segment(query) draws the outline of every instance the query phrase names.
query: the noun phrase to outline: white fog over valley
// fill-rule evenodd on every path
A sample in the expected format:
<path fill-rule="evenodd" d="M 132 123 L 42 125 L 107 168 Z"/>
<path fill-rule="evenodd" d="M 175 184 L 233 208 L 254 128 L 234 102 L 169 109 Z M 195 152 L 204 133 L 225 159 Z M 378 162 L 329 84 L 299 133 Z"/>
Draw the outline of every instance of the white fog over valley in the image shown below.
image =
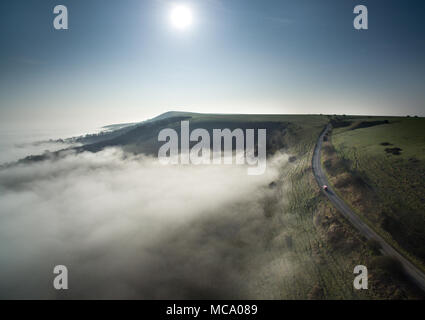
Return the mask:
<path fill-rule="evenodd" d="M 51 288 L 52 270 L 55 265 L 62 264 L 68 267 L 71 290 L 66 295 L 78 298 L 152 298 L 248 297 L 255 294 L 255 280 L 248 283 L 244 280 L 254 271 L 257 278 L 264 274 L 258 269 L 267 269 L 267 274 L 279 271 L 272 265 L 285 263 L 287 272 L 290 263 L 283 260 L 274 261 L 273 251 L 264 252 L 265 238 L 257 234 L 270 232 L 264 226 L 264 199 L 274 194 L 269 185 L 278 175 L 278 169 L 289 165 L 286 156 L 280 155 L 270 160 L 266 174 L 259 176 L 247 176 L 245 166 L 163 166 L 153 157 L 126 154 L 120 148 L 108 148 L 100 152 L 66 153 L 58 159 L 27 163 L 0 170 L 0 277 L 3 281 L 0 296 L 18 298 L 53 298 L 56 293 Z M 283 259 L 281 249 L 278 258 Z"/>

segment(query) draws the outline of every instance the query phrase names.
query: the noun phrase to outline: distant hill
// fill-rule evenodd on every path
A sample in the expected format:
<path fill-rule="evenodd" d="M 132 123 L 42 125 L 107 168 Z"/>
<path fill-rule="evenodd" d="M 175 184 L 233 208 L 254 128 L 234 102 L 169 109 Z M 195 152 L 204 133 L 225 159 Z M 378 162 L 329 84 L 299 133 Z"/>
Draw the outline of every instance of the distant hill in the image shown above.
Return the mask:
<path fill-rule="evenodd" d="M 188 120 L 190 124 L 190 130 L 201 128 L 207 129 L 212 137 L 212 129 L 228 129 L 233 130 L 237 128 L 245 129 L 267 129 L 267 153 L 272 154 L 278 150 L 286 150 L 293 149 L 293 152 L 306 152 L 303 143 L 311 138 L 312 127 L 316 130 L 322 128 L 327 121 L 327 116 L 311 115 L 252 115 L 230 114 L 204 114 L 189 112 L 170 111 L 148 120 L 137 123 L 118 124 L 107 126 L 109 131 L 68 139 L 67 142 L 77 142 L 83 145 L 72 149 L 80 152 L 84 151 L 97 152 L 107 147 L 121 147 L 125 151 L 137 154 L 142 153 L 156 155 L 163 142 L 158 142 L 158 135 L 161 130 L 167 128 L 175 129 L 179 134 L 181 121 Z M 47 155 L 28 156 L 22 161 L 36 161 L 43 160 Z M 49 157 L 55 156 L 62 151 L 48 153 Z M 193 141 L 192 145 L 197 144 Z"/>

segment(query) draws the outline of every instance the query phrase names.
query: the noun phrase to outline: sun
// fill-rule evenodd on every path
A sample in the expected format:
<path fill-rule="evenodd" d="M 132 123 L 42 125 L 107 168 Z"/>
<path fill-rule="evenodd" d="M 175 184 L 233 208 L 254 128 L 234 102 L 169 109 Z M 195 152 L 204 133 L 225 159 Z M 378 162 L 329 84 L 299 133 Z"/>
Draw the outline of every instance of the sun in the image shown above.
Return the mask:
<path fill-rule="evenodd" d="M 174 28 L 182 30 L 187 29 L 192 23 L 192 12 L 190 8 L 184 5 L 176 5 L 176 6 L 172 8 L 170 16 L 171 23 Z"/>

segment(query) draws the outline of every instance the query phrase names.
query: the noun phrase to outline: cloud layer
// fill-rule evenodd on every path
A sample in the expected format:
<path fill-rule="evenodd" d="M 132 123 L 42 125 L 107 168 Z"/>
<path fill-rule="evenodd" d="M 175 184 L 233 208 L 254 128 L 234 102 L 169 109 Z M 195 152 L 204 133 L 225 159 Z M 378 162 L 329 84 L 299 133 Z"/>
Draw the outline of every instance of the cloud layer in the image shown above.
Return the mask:
<path fill-rule="evenodd" d="M 250 290 L 248 278 L 251 270 L 264 267 L 264 249 L 271 237 L 264 218 L 270 208 L 270 199 L 276 200 L 276 191 L 267 186 L 278 176 L 276 168 L 286 161 L 284 157 L 277 161 L 278 165 L 269 165 L 266 174 L 261 176 L 247 176 L 245 166 L 163 166 L 154 158 L 126 154 L 121 149 L 111 148 L 98 153 L 70 153 L 58 159 L 0 169 L 0 297 L 5 298 L 229 298 L 245 297 Z M 60 263 L 69 268 L 69 291 L 53 291 L 53 267 Z"/>

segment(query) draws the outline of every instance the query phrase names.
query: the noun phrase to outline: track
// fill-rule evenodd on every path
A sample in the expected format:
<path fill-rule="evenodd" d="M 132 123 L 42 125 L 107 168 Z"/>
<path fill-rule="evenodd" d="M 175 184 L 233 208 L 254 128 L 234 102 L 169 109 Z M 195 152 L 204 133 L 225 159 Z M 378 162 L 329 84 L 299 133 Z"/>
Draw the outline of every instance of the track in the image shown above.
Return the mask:
<path fill-rule="evenodd" d="M 380 236 L 358 217 L 356 213 L 339 197 L 336 194 L 330 187 L 327 178 L 321 165 L 321 151 L 324 135 L 330 130 L 330 123 L 320 135 L 313 154 L 312 164 L 314 175 L 320 187 L 324 185 L 328 185 L 328 192 L 323 191 L 336 208 L 341 212 L 360 233 L 368 239 L 374 239 L 378 241 L 381 247 L 381 253 L 394 258 L 400 262 L 406 273 L 412 280 L 415 284 L 425 291 L 425 274 L 391 246 Z"/>

